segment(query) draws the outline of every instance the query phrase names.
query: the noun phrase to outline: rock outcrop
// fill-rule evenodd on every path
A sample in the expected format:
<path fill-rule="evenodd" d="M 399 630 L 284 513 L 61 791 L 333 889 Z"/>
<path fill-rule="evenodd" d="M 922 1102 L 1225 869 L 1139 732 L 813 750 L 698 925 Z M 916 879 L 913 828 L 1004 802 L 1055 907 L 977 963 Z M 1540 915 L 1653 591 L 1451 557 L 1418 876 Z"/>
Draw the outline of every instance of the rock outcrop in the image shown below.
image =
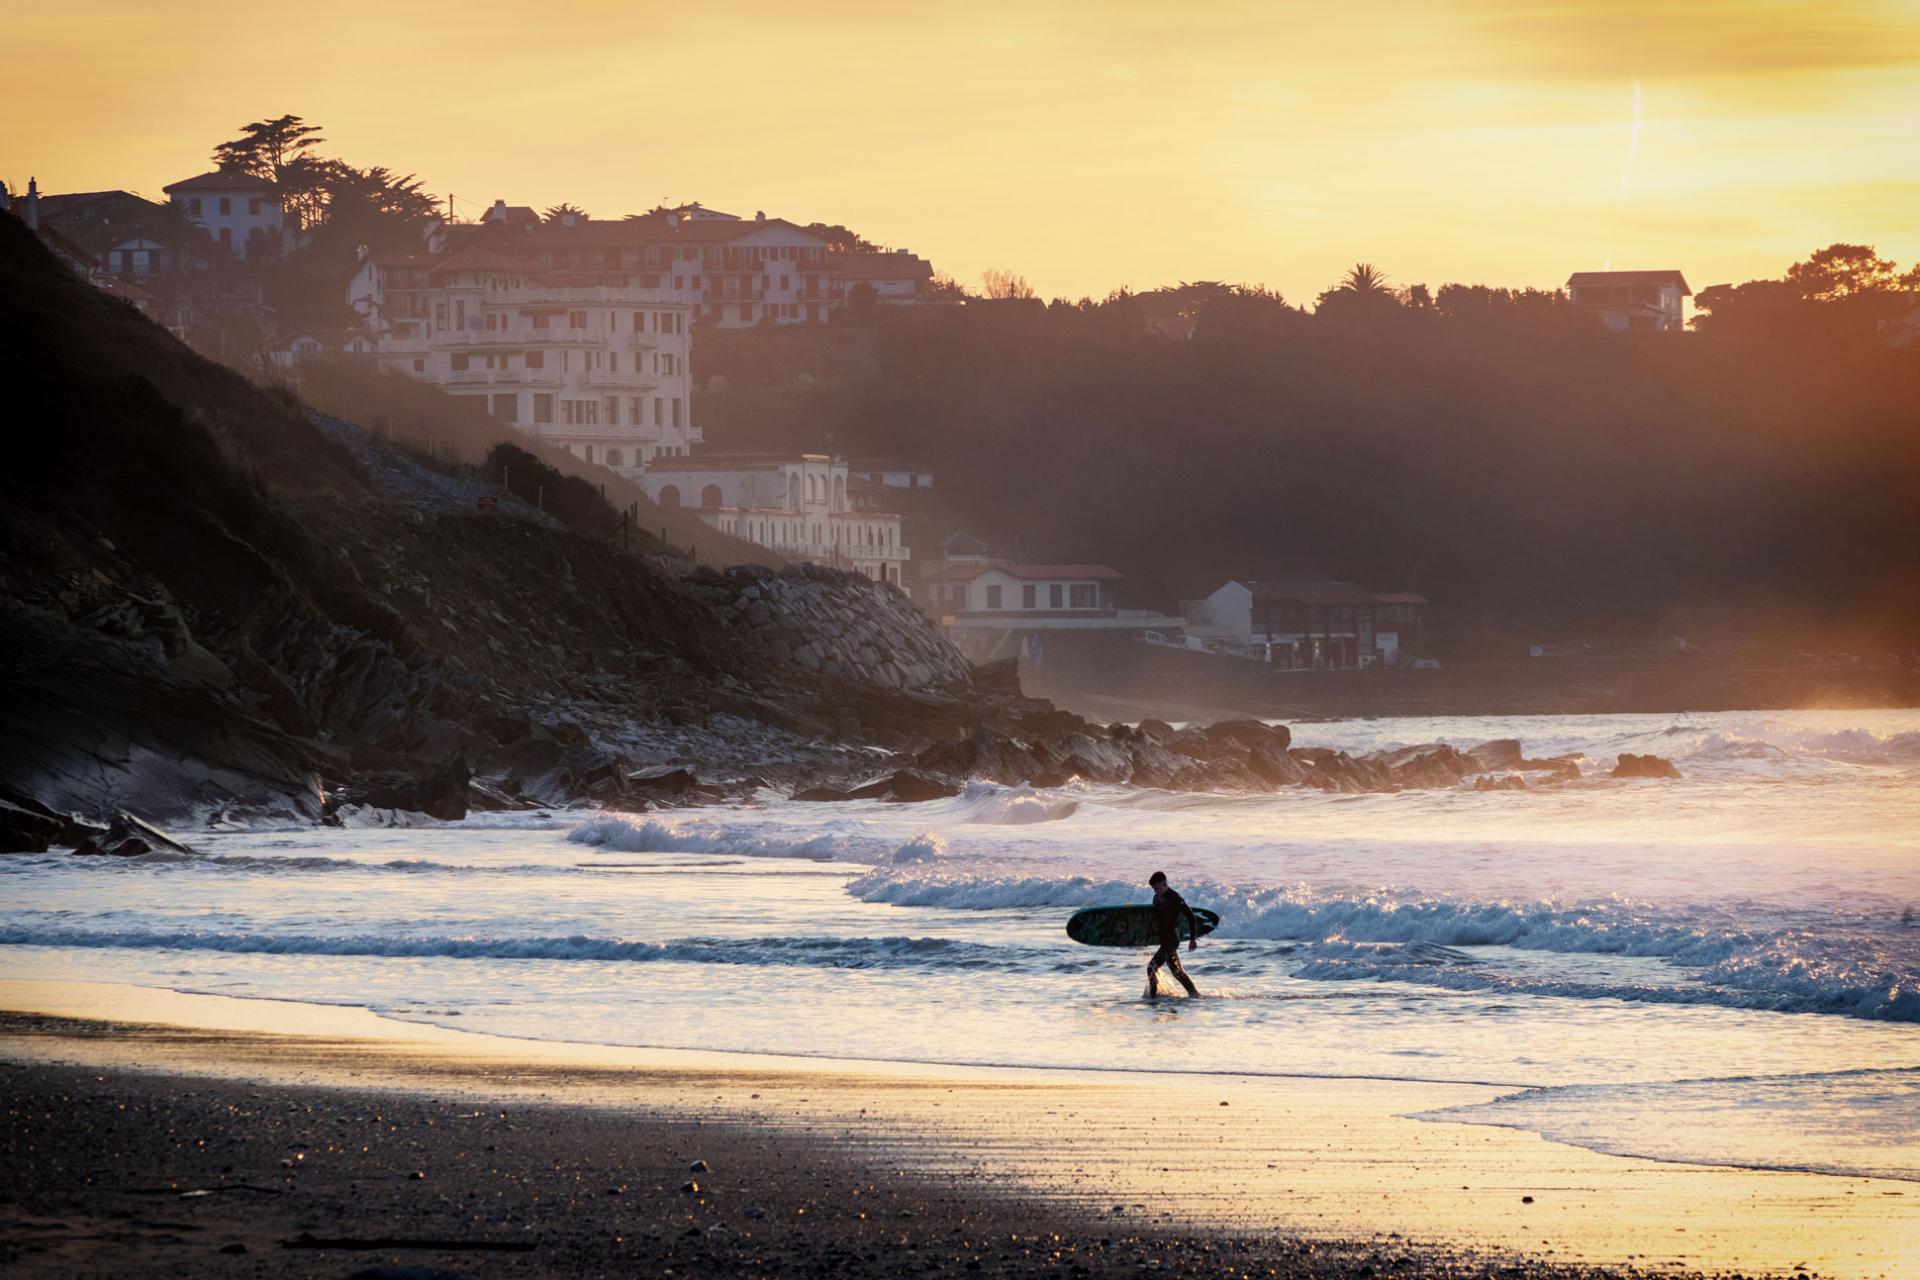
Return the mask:
<path fill-rule="evenodd" d="M 1679 779 L 1682 775 L 1676 766 L 1666 759 L 1653 754 L 1639 755 L 1623 753 L 1618 756 L 1616 764 L 1610 775 L 1615 778 Z"/>
<path fill-rule="evenodd" d="M 916 690 L 970 683 L 971 667 L 953 644 L 897 588 L 857 575 L 803 563 L 775 571 L 759 566 L 736 566 L 722 574 L 703 571 L 686 579 L 687 590 L 716 607 L 722 620 L 742 639 L 748 650 L 771 662 L 878 688 Z"/>

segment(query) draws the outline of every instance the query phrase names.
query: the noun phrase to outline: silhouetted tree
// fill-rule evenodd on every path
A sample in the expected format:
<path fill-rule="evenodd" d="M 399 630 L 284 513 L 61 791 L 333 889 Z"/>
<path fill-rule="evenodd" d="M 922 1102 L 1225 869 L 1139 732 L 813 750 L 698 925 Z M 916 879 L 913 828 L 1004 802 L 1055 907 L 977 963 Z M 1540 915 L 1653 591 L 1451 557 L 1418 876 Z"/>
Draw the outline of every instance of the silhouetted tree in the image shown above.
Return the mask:
<path fill-rule="evenodd" d="M 588 221 L 590 216 L 583 208 L 568 202 L 564 202 L 545 209 L 543 217 L 546 222 L 560 222 L 569 215 L 578 221 Z"/>
<path fill-rule="evenodd" d="M 997 268 L 982 271 L 983 296 L 990 299 L 1030 299 L 1036 296 L 1034 289 L 1024 278 L 1011 271 Z"/>

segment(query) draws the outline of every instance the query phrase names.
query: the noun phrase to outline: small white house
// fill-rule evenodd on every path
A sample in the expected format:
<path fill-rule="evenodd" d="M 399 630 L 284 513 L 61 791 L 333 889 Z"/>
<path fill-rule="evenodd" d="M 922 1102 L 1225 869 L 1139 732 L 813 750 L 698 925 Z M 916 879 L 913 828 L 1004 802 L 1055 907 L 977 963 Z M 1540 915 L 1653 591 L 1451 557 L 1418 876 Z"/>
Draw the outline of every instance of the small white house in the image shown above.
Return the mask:
<path fill-rule="evenodd" d="M 1684 330 L 1684 298 L 1693 294 L 1682 273 L 1676 270 L 1576 272 L 1566 282 L 1572 304 L 1590 310 L 1609 328 L 1619 332 L 1676 332 Z"/>
<path fill-rule="evenodd" d="M 236 171 L 213 171 L 170 184 L 163 189 L 173 203 L 180 206 L 203 227 L 214 242 L 242 259 L 277 253 L 281 246 L 283 230 L 283 209 L 272 182 Z"/>

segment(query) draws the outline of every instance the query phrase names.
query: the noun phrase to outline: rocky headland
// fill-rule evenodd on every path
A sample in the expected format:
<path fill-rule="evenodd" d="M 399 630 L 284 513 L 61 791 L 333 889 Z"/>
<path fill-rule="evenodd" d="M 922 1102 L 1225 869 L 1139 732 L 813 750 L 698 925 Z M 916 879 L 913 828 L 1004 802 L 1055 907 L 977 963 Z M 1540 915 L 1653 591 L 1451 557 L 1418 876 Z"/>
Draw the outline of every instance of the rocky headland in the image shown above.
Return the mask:
<path fill-rule="evenodd" d="M 144 853 L 165 837 L 151 826 L 266 820 L 329 822 L 585 804 L 631 810 L 742 800 L 767 789 L 808 799 L 932 800 L 974 781 L 1041 786 L 1083 781 L 1197 791 L 1374 791 L 1460 785 L 1511 787 L 1578 777 L 1577 761 L 1527 759 L 1518 743 L 1422 746 L 1365 756 L 1293 746 L 1288 729 L 1248 719 L 1178 728 L 1157 721 L 1102 726 L 1022 694 L 1011 662 L 976 670 L 897 588 L 819 566 L 699 568 L 583 496 L 564 509 L 537 510 L 468 469 L 415 456 L 203 359 L 132 310 L 75 279 L 15 222 L 0 218 L 0 281 L 13 304 L 0 319 L 0 357 L 15 394 L 0 519 L 0 827 L 8 846 Z"/>

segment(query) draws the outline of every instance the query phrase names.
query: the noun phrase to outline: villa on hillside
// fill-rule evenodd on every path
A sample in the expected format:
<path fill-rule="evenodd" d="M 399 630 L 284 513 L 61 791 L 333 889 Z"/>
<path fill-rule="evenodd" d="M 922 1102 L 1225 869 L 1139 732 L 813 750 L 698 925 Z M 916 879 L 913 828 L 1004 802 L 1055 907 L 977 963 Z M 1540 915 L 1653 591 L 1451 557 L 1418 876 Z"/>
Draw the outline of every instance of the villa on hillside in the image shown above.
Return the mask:
<path fill-rule="evenodd" d="M 691 421 L 690 327 L 697 300 L 693 292 L 610 273 L 575 272 L 551 268 L 509 241 L 520 253 L 473 245 L 444 254 L 363 254 L 347 295 L 374 344 L 379 365 L 437 385 L 450 395 L 478 400 L 494 419 L 560 446 L 582 459 L 632 476 L 656 458 L 684 456 L 703 436 Z"/>
<path fill-rule="evenodd" d="M 1684 298 L 1693 293 L 1679 270 L 1621 271 L 1576 272 L 1566 281 L 1572 303 L 1595 314 L 1606 327 L 1621 332 L 1679 332 L 1684 330 Z"/>
<path fill-rule="evenodd" d="M 174 182 L 162 190 L 211 236 L 213 242 L 243 260 L 278 254 L 283 244 L 283 206 L 272 182 L 233 170 L 218 170 Z"/>
<path fill-rule="evenodd" d="M 648 496 L 663 509 L 691 508 L 709 527 L 795 559 L 853 570 L 879 581 L 902 586 L 911 549 L 903 545 L 900 514 L 856 507 L 851 498 L 847 461 L 827 454 L 744 454 L 698 453 L 691 456 L 658 458 L 649 463 L 640 481 Z"/>

